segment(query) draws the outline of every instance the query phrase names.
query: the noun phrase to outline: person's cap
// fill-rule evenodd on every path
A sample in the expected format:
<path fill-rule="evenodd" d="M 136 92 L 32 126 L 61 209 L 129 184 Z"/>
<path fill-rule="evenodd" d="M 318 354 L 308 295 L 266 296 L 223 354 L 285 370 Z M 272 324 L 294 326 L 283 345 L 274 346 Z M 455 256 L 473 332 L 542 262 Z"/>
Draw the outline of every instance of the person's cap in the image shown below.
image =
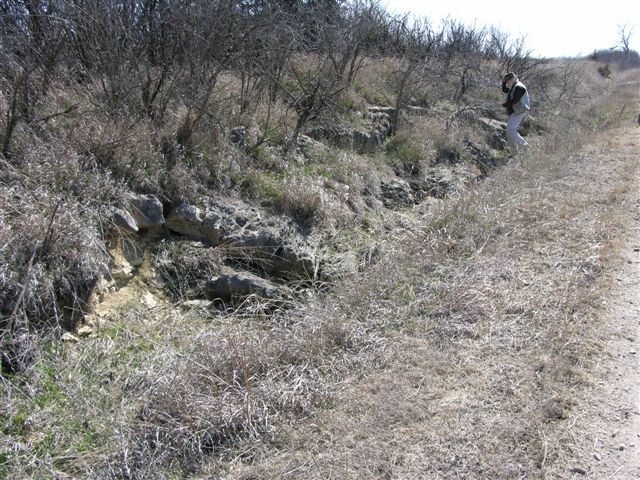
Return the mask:
<path fill-rule="evenodd" d="M 510 80 L 516 78 L 516 77 L 515 73 L 511 72 L 508 72 L 508 73 L 504 75 L 503 80 L 505 82 Z"/>

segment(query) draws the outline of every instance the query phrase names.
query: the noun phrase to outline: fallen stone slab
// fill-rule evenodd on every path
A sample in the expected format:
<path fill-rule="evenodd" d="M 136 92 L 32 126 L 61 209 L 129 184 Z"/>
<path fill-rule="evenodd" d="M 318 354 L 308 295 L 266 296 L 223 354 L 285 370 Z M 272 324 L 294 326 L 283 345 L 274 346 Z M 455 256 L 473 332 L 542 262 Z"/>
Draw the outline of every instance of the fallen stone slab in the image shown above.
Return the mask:
<path fill-rule="evenodd" d="M 278 286 L 267 280 L 249 273 L 232 273 L 219 276 L 208 281 L 205 287 L 204 292 L 206 297 L 211 300 L 216 300 L 236 305 L 243 302 L 249 297 L 253 296 L 263 299 L 275 301 L 280 301 L 291 298 L 290 292 L 286 287 Z"/>

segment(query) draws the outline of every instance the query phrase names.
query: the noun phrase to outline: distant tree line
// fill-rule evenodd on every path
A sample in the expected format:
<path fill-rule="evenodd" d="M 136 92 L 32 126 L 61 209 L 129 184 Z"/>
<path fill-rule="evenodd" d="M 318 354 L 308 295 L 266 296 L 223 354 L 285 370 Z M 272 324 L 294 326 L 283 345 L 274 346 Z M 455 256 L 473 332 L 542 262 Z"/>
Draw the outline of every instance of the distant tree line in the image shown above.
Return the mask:
<path fill-rule="evenodd" d="M 602 50 L 597 50 L 588 56 L 589 59 L 602 63 L 616 65 L 624 69 L 640 67 L 640 54 L 634 50 L 625 51 L 616 49 L 600 49 Z"/>
<path fill-rule="evenodd" d="M 592 60 L 607 64 L 614 64 L 623 69 L 634 68 L 640 67 L 640 56 L 637 51 L 630 49 L 630 42 L 633 31 L 628 25 L 621 25 L 618 31 L 619 39 L 618 43 L 615 47 L 608 49 L 595 50 L 588 58 Z"/>

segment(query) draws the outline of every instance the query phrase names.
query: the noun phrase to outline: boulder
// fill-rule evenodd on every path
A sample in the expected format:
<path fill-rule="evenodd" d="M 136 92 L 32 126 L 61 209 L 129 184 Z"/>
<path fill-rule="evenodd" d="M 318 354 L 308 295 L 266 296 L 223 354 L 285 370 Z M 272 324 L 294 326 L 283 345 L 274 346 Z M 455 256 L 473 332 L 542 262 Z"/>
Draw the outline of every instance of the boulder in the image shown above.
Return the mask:
<path fill-rule="evenodd" d="M 129 213 L 116 207 L 110 206 L 108 210 L 111 222 L 116 228 L 120 233 L 126 234 L 135 233 L 139 230 L 135 220 Z"/>
<path fill-rule="evenodd" d="M 196 237 L 201 237 L 204 217 L 201 209 L 195 206 L 187 204 L 181 204 L 170 212 L 166 219 L 165 226 L 171 230 L 181 234 Z"/>
<path fill-rule="evenodd" d="M 283 300 L 291 297 L 290 293 L 285 287 L 277 286 L 267 280 L 245 272 L 246 273 L 237 273 L 225 274 L 210 280 L 205 286 L 204 293 L 208 299 L 221 301 L 225 303 L 237 304 L 241 303 L 249 297 L 254 296 L 264 299 L 273 300 Z"/>
<path fill-rule="evenodd" d="M 162 204 L 158 198 L 153 195 L 135 195 L 130 198 L 131 213 L 136 222 L 138 228 L 152 228 L 162 226 L 165 222 Z"/>

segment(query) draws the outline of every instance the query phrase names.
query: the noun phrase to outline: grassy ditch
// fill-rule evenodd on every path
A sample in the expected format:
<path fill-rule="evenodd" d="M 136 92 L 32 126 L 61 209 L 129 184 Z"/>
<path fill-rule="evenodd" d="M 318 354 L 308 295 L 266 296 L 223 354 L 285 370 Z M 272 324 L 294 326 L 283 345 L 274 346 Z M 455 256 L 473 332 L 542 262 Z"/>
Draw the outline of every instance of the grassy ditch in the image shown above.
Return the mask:
<path fill-rule="evenodd" d="M 326 445 L 318 464 L 306 462 L 296 472 L 298 478 L 322 478 L 340 461 L 347 478 L 409 477 L 420 471 L 447 478 L 513 478 L 518 475 L 537 476 L 555 471 L 568 447 L 557 432 L 578 398 L 576 392 L 589 386 L 589 370 L 598 350 L 594 311 L 606 290 L 606 272 L 614 263 L 625 216 L 619 207 L 637 170 L 624 159 L 581 150 L 583 144 L 607 138 L 605 128 L 631 121 L 630 113 L 606 96 L 567 117 L 558 116 L 550 133 L 528 153 L 465 190 L 454 191 L 446 199 L 383 215 L 358 235 L 377 238 L 380 254 L 369 257 L 363 271 L 337 281 L 331 294 L 321 293 L 267 317 L 260 305 L 225 314 L 197 305 L 178 305 L 165 298 L 155 281 L 123 286 L 131 292 L 105 312 L 89 337 L 63 343 L 59 337 L 17 336 L 12 341 L 32 343 L 24 351 L 39 352 L 24 372 L 3 372 L 1 380 L 0 473 L 10 478 L 187 478 L 199 475 L 242 477 L 249 471 L 271 478 L 296 455 L 310 450 L 305 418 L 326 418 L 340 435 L 335 448 L 354 438 L 355 448 L 343 454 Z M 402 463 L 385 454 L 394 438 L 377 433 L 398 427 L 410 441 Z M 396 387 L 393 402 L 362 390 L 388 382 Z M 412 349 L 424 353 L 418 384 L 406 361 Z M 415 412 L 386 423 L 371 422 L 370 411 L 390 420 L 390 410 L 407 412 L 417 405 Z M 90 271 L 100 269 L 105 254 L 96 246 Z M 450 450 L 462 460 L 443 471 L 443 463 Z M 303 215 L 315 217 L 317 204 L 313 195 Z M 268 191 L 274 203 L 286 209 L 288 199 Z M 77 252 L 77 247 L 52 242 L 61 252 Z M 422 385 L 417 396 L 405 395 L 415 384 Z M 442 416 L 422 415 L 424 405 Z M 152 294 L 157 301 L 144 303 L 145 294 Z M 90 232 L 89 244 L 93 246 L 97 232 Z M 348 411 L 369 402 L 371 408 Z M 634 80 L 630 72 L 620 82 Z M 362 157 L 353 161 L 362 170 Z"/>

